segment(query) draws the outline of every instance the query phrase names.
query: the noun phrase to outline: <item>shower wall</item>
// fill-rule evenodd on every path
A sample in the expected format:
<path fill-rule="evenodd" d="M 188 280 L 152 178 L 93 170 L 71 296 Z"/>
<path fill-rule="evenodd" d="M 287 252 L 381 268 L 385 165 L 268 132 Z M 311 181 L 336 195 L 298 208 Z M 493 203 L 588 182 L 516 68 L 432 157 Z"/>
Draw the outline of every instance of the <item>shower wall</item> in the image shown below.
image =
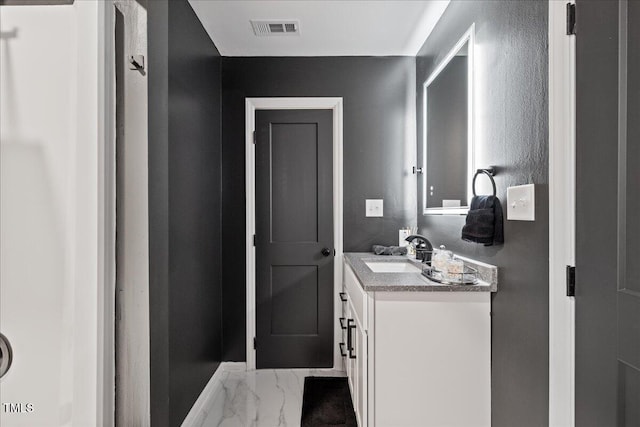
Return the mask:
<path fill-rule="evenodd" d="M 0 423 L 1 427 L 95 425 L 98 408 L 97 376 L 98 342 L 97 334 L 98 248 L 97 242 L 98 230 L 97 192 L 98 186 L 98 62 L 98 2 L 77 2 L 64 6 L 0 6 L 0 209 L 0 330 L 9 340 L 13 349 L 13 365 L 0 381 Z"/>

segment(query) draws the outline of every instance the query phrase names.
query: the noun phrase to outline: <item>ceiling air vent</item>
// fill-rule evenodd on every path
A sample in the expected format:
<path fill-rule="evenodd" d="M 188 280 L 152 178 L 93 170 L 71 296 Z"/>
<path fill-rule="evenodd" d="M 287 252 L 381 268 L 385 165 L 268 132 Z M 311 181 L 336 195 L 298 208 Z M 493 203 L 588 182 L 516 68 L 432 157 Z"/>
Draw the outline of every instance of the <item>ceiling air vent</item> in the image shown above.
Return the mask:
<path fill-rule="evenodd" d="M 265 36 L 288 35 L 299 35 L 299 22 L 293 20 L 279 21 L 257 20 L 250 20 L 255 36 Z"/>

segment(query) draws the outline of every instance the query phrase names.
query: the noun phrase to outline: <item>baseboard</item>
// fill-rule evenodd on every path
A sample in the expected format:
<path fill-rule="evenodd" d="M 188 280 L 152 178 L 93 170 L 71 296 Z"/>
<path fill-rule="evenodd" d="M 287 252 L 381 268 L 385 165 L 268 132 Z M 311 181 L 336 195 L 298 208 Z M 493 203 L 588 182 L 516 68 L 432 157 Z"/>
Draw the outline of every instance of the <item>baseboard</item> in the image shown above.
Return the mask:
<path fill-rule="evenodd" d="M 221 383 L 224 372 L 231 372 L 246 371 L 246 363 L 242 362 L 222 362 L 212 376 L 180 426 L 185 427 L 201 427 L 208 415 L 206 410 L 217 395 L 222 390 Z"/>
<path fill-rule="evenodd" d="M 247 363 L 245 362 L 222 362 L 221 365 L 224 365 L 224 370 L 227 372 L 243 372 L 247 371 Z"/>

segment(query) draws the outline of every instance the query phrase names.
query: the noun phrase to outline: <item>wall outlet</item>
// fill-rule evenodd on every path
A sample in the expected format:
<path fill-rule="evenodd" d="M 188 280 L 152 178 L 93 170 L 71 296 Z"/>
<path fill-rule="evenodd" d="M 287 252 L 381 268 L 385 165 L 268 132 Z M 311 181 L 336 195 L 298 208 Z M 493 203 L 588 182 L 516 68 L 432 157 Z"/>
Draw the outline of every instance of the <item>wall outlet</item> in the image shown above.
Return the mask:
<path fill-rule="evenodd" d="M 366 199 L 366 203 L 365 216 L 368 217 L 383 217 L 383 199 Z"/>
<path fill-rule="evenodd" d="M 508 187 L 507 192 L 507 220 L 531 221 L 535 221 L 535 188 L 534 184 L 528 184 L 526 185 Z"/>

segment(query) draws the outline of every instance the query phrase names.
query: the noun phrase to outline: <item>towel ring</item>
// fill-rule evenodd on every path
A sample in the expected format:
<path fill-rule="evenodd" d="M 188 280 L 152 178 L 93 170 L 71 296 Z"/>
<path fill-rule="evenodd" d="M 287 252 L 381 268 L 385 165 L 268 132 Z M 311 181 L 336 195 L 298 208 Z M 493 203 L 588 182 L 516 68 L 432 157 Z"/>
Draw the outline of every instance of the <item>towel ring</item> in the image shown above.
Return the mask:
<path fill-rule="evenodd" d="M 490 168 L 484 169 L 477 169 L 476 173 L 474 175 L 472 182 L 472 191 L 474 196 L 476 196 L 476 190 L 475 188 L 476 180 L 479 174 L 484 174 L 488 176 L 491 182 L 493 190 L 493 196 L 496 196 L 497 192 L 496 191 L 496 185 L 493 176 L 495 176 L 496 172 L 495 168 L 491 167 Z"/>

